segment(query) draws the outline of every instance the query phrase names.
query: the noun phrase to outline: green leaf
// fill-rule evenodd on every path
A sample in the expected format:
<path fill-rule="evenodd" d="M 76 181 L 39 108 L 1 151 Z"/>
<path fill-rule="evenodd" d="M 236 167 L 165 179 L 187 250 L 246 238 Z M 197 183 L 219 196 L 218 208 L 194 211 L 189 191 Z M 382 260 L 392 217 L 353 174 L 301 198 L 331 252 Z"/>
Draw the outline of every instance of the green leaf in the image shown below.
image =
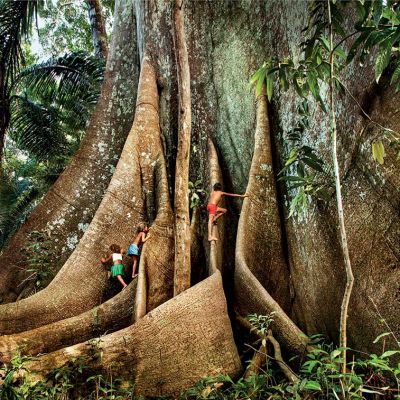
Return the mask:
<path fill-rule="evenodd" d="M 320 391 L 322 390 L 320 384 L 316 381 L 307 381 L 304 385 L 304 389 L 311 390 Z"/>
<path fill-rule="evenodd" d="M 393 73 L 392 76 L 390 83 L 391 84 L 395 83 L 396 82 L 400 79 L 400 62 L 398 62 L 396 68 Z"/>
<path fill-rule="evenodd" d="M 400 351 L 389 350 L 389 351 L 384 352 L 381 356 L 381 358 L 385 358 L 393 356 L 395 354 L 396 354 L 400 353 Z"/>
<path fill-rule="evenodd" d="M 330 74 L 330 66 L 328 63 L 324 62 L 322 62 L 316 69 L 317 72 L 320 79 L 325 81 L 329 78 Z"/>
<path fill-rule="evenodd" d="M 302 88 L 300 79 L 299 79 L 295 76 L 292 81 L 295 89 L 297 93 L 300 97 L 305 98 L 305 94 L 303 88 Z"/>
<path fill-rule="evenodd" d="M 366 31 L 362 33 L 361 34 L 354 42 L 351 47 L 349 51 L 346 59 L 346 63 L 348 64 L 353 60 L 357 53 L 357 51 L 360 45 L 364 42 L 365 42 L 368 37 L 371 33 L 370 31 Z"/>
<path fill-rule="evenodd" d="M 386 332 L 384 333 L 383 333 L 376 337 L 374 341 L 373 342 L 374 344 L 378 342 L 382 337 L 385 337 L 391 334 L 390 332 Z"/>
<path fill-rule="evenodd" d="M 258 79 L 256 87 L 256 96 L 259 96 L 260 94 L 264 83 L 266 70 L 264 69 L 262 69 L 262 71 L 259 76 Z"/>
<path fill-rule="evenodd" d="M 307 157 L 303 157 L 302 160 L 305 164 L 317 171 L 319 172 L 323 172 L 323 169 L 320 162 L 314 160 L 314 159 Z"/>
<path fill-rule="evenodd" d="M 266 78 L 266 85 L 267 95 L 268 101 L 271 101 L 272 97 L 273 89 L 274 78 L 273 73 L 269 72 Z"/>
<path fill-rule="evenodd" d="M 292 149 L 286 162 L 285 163 L 285 167 L 289 166 L 290 165 L 295 161 L 296 161 L 298 156 L 298 151 L 300 151 L 296 148 L 295 148 L 293 149 Z"/>
<path fill-rule="evenodd" d="M 313 71 L 309 71 L 308 75 L 307 76 L 307 82 L 311 92 L 314 97 L 318 100 L 318 99 L 320 96 L 319 92 L 319 88 L 316 76 L 316 73 Z"/>
<path fill-rule="evenodd" d="M 360 0 L 359 2 L 355 2 L 356 7 L 357 11 L 358 17 L 359 18 L 357 22 L 358 24 L 362 24 L 362 23 L 365 19 L 367 15 L 368 15 L 362 2 Z"/>
<path fill-rule="evenodd" d="M 327 38 L 328 37 L 322 36 L 320 36 L 319 39 L 320 41 L 323 45 L 325 49 L 329 52 L 330 50 L 330 44 Z"/>
<path fill-rule="evenodd" d="M 382 15 L 382 0 L 379 0 L 374 2 L 374 8 L 373 19 L 376 26 L 378 26 L 379 23 Z"/>
<path fill-rule="evenodd" d="M 375 61 L 375 76 L 376 82 L 379 82 L 379 80 L 384 70 L 388 65 L 390 60 L 392 47 L 390 42 L 388 41 L 387 41 L 380 46 L 379 51 L 377 57 Z"/>
<path fill-rule="evenodd" d="M 347 58 L 347 55 L 343 49 L 343 48 L 340 47 L 340 46 L 336 48 L 334 53 L 338 56 L 344 60 L 348 59 Z"/>
<path fill-rule="evenodd" d="M 333 359 L 339 356 L 340 354 L 341 356 L 342 351 L 337 349 L 335 350 L 331 353 L 331 359 Z"/>
<path fill-rule="evenodd" d="M 375 161 L 382 165 L 384 163 L 385 151 L 382 141 L 380 141 L 372 143 L 372 154 Z"/>
<path fill-rule="evenodd" d="M 297 182 L 305 182 L 307 181 L 303 178 L 298 176 L 285 176 L 279 179 L 281 179 L 281 180 Z"/>
<path fill-rule="evenodd" d="M 261 74 L 264 70 L 264 68 L 262 67 L 260 68 L 251 76 L 250 81 L 253 85 L 254 84 L 259 80 Z"/>
<path fill-rule="evenodd" d="M 285 68 L 281 66 L 279 70 L 279 80 L 280 86 L 283 91 L 286 91 L 289 87 L 288 80 L 287 82 L 286 72 Z"/>

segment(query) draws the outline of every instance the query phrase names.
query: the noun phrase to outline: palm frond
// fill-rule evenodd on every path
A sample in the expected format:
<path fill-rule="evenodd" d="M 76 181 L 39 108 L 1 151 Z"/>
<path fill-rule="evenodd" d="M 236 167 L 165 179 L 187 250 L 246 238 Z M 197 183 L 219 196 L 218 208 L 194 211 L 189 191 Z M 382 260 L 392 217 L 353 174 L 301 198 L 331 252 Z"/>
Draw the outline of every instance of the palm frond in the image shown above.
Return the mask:
<path fill-rule="evenodd" d="M 0 248 L 2 248 L 7 241 L 19 227 L 23 222 L 32 209 L 39 195 L 37 189 L 29 185 L 28 181 L 25 180 L 19 181 L 17 177 L 7 174 L 2 170 L 0 170 Z"/>
<path fill-rule="evenodd" d="M 60 118 L 58 109 L 49 105 L 45 106 L 39 103 L 33 101 L 27 97 L 21 96 L 14 96 L 14 100 L 12 103 L 12 109 L 10 127 L 8 133 L 15 142 L 19 149 L 28 151 L 32 155 L 40 160 L 50 158 L 64 152 L 68 146 L 64 133 L 61 129 L 59 124 Z"/>
<path fill-rule="evenodd" d="M 21 40 L 23 36 L 26 36 L 30 33 L 33 19 L 36 17 L 38 5 L 43 1 L 35 0 L 14 1 L 4 0 L 0 0 L 0 67 L 4 75 L 3 86 L 8 89 L 24 61 L 21 46 Z"/>
<path fill-rule="evenodd" d="M 104 61 L 100 60 L 89 54 L 81 51 L 68 53 L 60 57 L 53 58 L 25 69 L 18 75 L 17 80 L 19 86 L 33 92 L 40 97 L 63 104 L 67 107 L 69 103 L 79 101 L 86 104 L 93 104 L 97 101 L 104 72 Z"/>
<path fill-rule="evenodd" d="M 15 81 L 19 84 L 14 89 L 24 90 L 20 94 L 12 96 L 11 107 L 11 119 L 8 133 L 20 149 L 26 150 L 35 157 L 42 160 L 54 158 L 57 154 L 64 153 L 69 155 L 80 141 L 90 113 L 100 94 L 100 84 L 102 80 L 104 71 L 104 62 L 84 52 L 73 52 L 27 68 L 20 73 Z"/>

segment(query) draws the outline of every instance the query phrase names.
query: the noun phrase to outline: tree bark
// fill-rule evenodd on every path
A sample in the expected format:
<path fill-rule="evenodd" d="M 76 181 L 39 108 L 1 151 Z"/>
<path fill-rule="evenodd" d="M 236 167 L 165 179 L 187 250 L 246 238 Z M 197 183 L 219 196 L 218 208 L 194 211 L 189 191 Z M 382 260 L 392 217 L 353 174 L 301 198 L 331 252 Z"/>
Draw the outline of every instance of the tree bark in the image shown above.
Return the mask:
<path fill-rule="evenodd" d="M 124 248 L 131 242 L 134 228 L 145 216 L 144 206 L 146 193 L 143 194 L 142 185 L 153 188 L 154 194 L 164 200 L 163 192 L 156 188 L 163 184 L 164 160 L 160 153 L 161 144 L 158 123 L 155 74 L 148 58 L 144 58 L 139 85 L 135 120 L 107 191 L 89 227 L 77 248 L 58 274 L 48 287 L 35 295 L 16 303 L 0 306 L 0 334 L 17 333 L 79 314 L 101 303 L 106 283 L 105 271 L 101 268 L 99 259 L 108 249 L 111 243 L 119 243 Z M 164 202 L 161 207 L 168 208 L 168 203 Z M 154 145 L 159 142 L 159 147 Z"/>
<path fill-rule="evenodd" d="M 19 284 L 30 274 L 25 271 L 30 266 L 22 250 L 29 244 L 29 233 L 33 231 L 47 231 L 55 257 L 59 262 L 53 269 L 57 272 L 77 245 L 99 205 L 110 180 L 127 135 L 132 125 L 138 80 L 135 19 L 133 7 L 130 1 L 116 2 L 113 42 L 107 63 L 105 76 L 100 99 L 92 116 L 80 149 L 72 161 L 11 241 L 0 257 L 0 302 L 13 302 L 25 288 Z"/>
<path fill-rule="evenodd" d="M 193 117 L 191 179 L 199 177 L 208 186 L 211 173 L 207 162 L 208 138 L 213 140 L 227 191 L 244 192 L 250 170 L 248 188 L 251 198 L 245 200 L 240 214 L 236 249 L 234 235 L 240 208 L 239 201 L 232 205 L 225 233 L 223 267 L 229 269 L 234 252 L 236 258 L 235 283 L 235 300 L 241 314 L 275 312 L 274 334 L 286 351 L 301 352 L 307 348 L 307 339 L 297 325 L 307 333 L 324 332 L 335 338 L 338 332 L 341 292 L 344 282 L 334 200 L 325 207 L 312 201 L 312 211 L 306 220 L 286 220 L 279 215 L 279 204 L 284 210 L 288 193 L 283 184 L 276 190 L 274 168 L 279 168 L 286 158 L 285 135 L 296 123 L 296 95 L 291 92 L 277 94 L 271 108 L 271 132 L 268 128 L 267 104 L 263 96 L 255 106 L 253 95 L 248 92 L 248 77 L 266 56 L 273 54 L 285 55 L 289 50 L 298 51 L 295 47 L 307 16 L 307 2 L 282 2 L 185 2 L 188 59 L 190 63 Z M 166 174 L 173 182 L 177 121 L 179 113 L 172 35 L 173 2 L 137 0 L 139 49 L 143 55 L 146 47 L 152 50 L 160 95 L 159 111 L 153 97 L 137 126 L 143 146 L 132 146 L 129 159 L 131 176 L 113 192 L 124 195 L 132 182 L 144 188 L 138 195 L 144 204 L 143 216 L 153 222 L 154 238 L 145 245 L 140 272 L 147 286 L 143 302 L 144 311 L 138 323 L 107 338 L 107 360 L 117 373 L 133 370 L 148 375 L 143 391 L 156 387 L 167 367 L 158 356 L 164 352 L 163 341 L 150 330 L 177 337 L 185 348 L 196 351 L 197 335 L 189 335 L 196 319 L 212 319 L 209 331 L 201 322 L 203 336 L 219 334 L 213 314 L 207 308 L 203 317 L 195 311 L 182 322 L 180 298 L 196 287 L 190 289 L 146 315 L 151 300 L 155 304 L 163 302 L 167 292 L 172 293 L 172 264 L 164 261 L 172 258 L 173 220 L 167 211 L 161 213 L 154 187 L 166 181 L 151 165 L 154 161 L 148 154 L 159 154 L 157 149 L 149 149 L 148 140 L 158 148 L 159 137 L 154 134 L 154 121 L 160 122 L 161 134 L 169 162 Z M 369 144 L 376 132 L 370 132 L 350 101 L 342 97 L 337 120 L 338 131 L 349 132 L 338 139 L 338 154 L 342 172 L 343 205 L 353 266 L 359 279 L 355 284 L 357 295 L 352 296 L 349 313 L 358 317 L 349 319 L 349 344 L 370 350 L 373 336 L 383 326 L 364 293 L 370 295 L 386 320 L 397 331 L 399 316 L 396 312 L 399 270 L 399 177 L 394 167 L 395 153 L 391 151 L 389 163 L 379 170 L 371 160 Z M 57 290 L 58 297 L 64 285 L 69 304 L 83 302 L 102 291 L 101 286 L 94 282 L 95 289 L 86 289 L 94 284 L 87 279 L 82 286 L 83 269 L 95 277 L 99 271 L 91 265 L 95 259 L 91 254 L 101 252 L 111 240 L 131 239 L 124 210 L 107 195 L 105 199 L 109 206 L 107 217 L 118 213 L 117 221 L 95 231 L 106 217 L 94 218 L 91 236 L 100 246 L 89 245 L 79 250 L 80 258 L 71 258 L 68 269 L 74 270 Z M 32 315 L 23 302 L 13 308 L 0 308 L 0 326 L 14 321 L 24 330 L 22 318 L 41 320 L 41 311 L 47 320 L 47 307 L 59 318 L 66 318 L 63 307 L 48 305 L 53 298 L 47 295 L 31 308 L 36 314 Z M 325 160 L 330 155 L 325 135 L 328 131 L 323 114 L 312 110 L 310 117 L 310 129 L 304 133 L 303 144 L 315 143 Z M 398 95 L 383 91 L 371 110 L 383 119 L 395 130 L 399 123 Z M 346 75 L 357 98 L 361 97 L 372 78 L 371 72 L 357 67 Z M 186 373 L 192 368 L 208 373 L 206 356 L 197 358 L 199 365 L 183 364 L 187 353 L 168 345 L 180 360 L 172 362 Z M 161 322 L 145 331 L 135 328 L 148 321 L 168 304 L 168 313 L 163 318 L 176 324 L 177 331 L 165 329 Z M 83 344 L 41 359 L 49 369 L 52 361 L 63 363 L 72 356 L 67 353 L 86 354 Z M 121 334 L 138 350 L 131 362 L 122 360 L 126 349 Z M 153 350 L 151 370 L 135 360 Z M 160 296 L 148 294 L 156 287 L 163 289 L 163 282 L 169 283 Z M 142 168 L 146 171 L 138 184 L 136 171 Z M 212 360 L 213 347 L 202 349 Z M 218 358 L 214 365 L 226 366 L 226 360 Z M 213 270 L 219 270 L 220 260 L 216 256 Z M 215 296 L 214 292 L 206 289 L 201 296 Z M 360 325 L 368 327 L 360 335 Z M 225 288 L 231 283 L 228 273 Z M 152 119 L 151 130 L 145 122 Z M 113 354 L 114 337 L 118 343 Z M 173 379 L 180 381 L 178 372 Z M 55 297 L 58 303 L 65 298 Z M 362 130 L 366 137 L 359 138 Z M 147 128 L 152 138 L 147 138 Z"/>
<path fill-rule="evenodd" d="M 146 96 L 142 100 L 143 105 L 151 103 L 152 109 L 147 115 L 146 134 L 152 138 L 146 142 L 142 142 L 140 152 L 148 162 L 141 164 L 142 181 L 141 183 L 144 194 L 148 220 L 154 221 L 150 232 L 152 237 L 144 246 L 140 262 L 138 284 L 138 290 L 136 295 L 135 312 L 134 320 L 141 318 L 147 313 L 166 301 L 173 296 L 173 262 L 174 254 L 173 215 L 170 202 L 165 158 L 161 141 L 159 121 L 159 112 L 157 84 L 154 66 L 150 62 L 149 56 L 145 55 L 143 62 L 142 73 L 146 80 Z"/>
<path fill-rule="evenodd" d="M 226 245 L 225 240 L 225 220 L 228 216 L 223 216 L 218 220 L 218 224 L 212 227 L 212 234 L 219 239 L 216 241 L 209 242 L 207 237 L 204 241 L 208 256 L 209 275 L 211 275 L 218 270 L 224 275 L 224 249 Z M 217 182 L 221 183 L 223 186 L 223 179 L 216 150 L 214 145 L 210 138 L 208 140 L 208 152 L 209 174 L 209 179 L 210 181 L 208 187 L 211 193 L 213 185 Z M 226 207 L 224 198 L 220 203 L 220 207 Z"/>
<path fill-rule="evenodd" d="M 175 0 L 174 17 L 174 30 L 175 50 L 178 80 L 179 105 L 178 134 L 178 144 L 176 160 L 175 195 L 175 262 L 174 285 L 174 297 L 190 287 L 190 228 L 189 205 L 188 189 L 189 177 L 189 168 L 191 133 L 191 113 L 190 74 L 188 56 L 185 35 L 183 4 L 183 0 Z"/>
<path fill-rule="evenodd" d="M 279 214 L 277 207 L 277 197 L 273 172 L 269 125 L 266 96 L 262 93 L 257 100 L 257 126 L 255 134 L 255 146 L 248 186 L 246 192 L 250 197 L 244 199 L 243 205 L 238 227 L 236 247 L 235 290 L 235 301 L 242 316 L 252 313 L 264 314 L 274 312 L 274 333 L 282 344 L 291 352 L 302 353 L 305 349 L 307 342 L 307 338 L 286 314 L 284 308 L 288 309 L 288 274 L 282 249 Z"/>
<path fill-rule="evenodd" d="M 1 337 L 0 344 L 0 362 L 4 363 L 9 362 L 18 351 L 22 355 L 30 355 L 35 356 L 41 353 L 47 353 L 88 340 L 122 329 L 130 325 L 134 302 L 137 280 L 134 280 L 127 288 L 106 302 L 82 314 L 66 319 L 62 320 L 14 335 L 5 335 Z"/>
<path fill-rule="evenodd" d="M 221 374 L 227 374 L 236 377 L 242 369 L 230 326 L 220 273 L 218 272 L 212 276 L 165 303 L 129 327 L 101 338 L 98 351 L 102 357 L 88 358 L 84 361 L 90 368 L 133 381 L 135 394 L 146 396 L 175 396 L 205 376 L 215 376 Z M 37 361 L 26 364 L 30 373 L 35 373 L 32 379 L 38 379 L 55 368 L 59 368 L 82 356 L 88 356 L 91 352 L 90 344 L 86 342 L 39 357 Z"/>
<path fill-rule="evenodd" d="M 108 47 L 106 29 L 105 25 L 105 21 L 100 2 L 99 0 L 86 0 L 87 3 L 89 19 L 92 33 L 93 44 L 95 52 L 95 56 L 98 58 L 102 58 L 107 59 L 108 55 Z"/>

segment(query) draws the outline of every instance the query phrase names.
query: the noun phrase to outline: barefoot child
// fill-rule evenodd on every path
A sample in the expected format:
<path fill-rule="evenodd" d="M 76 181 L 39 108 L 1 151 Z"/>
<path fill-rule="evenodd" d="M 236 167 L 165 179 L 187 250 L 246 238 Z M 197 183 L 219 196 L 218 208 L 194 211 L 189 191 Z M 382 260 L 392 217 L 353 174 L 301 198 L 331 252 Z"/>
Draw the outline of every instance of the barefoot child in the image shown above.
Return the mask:
<path fill-rule="evenodd" d="M 113 243 L 110 247 L 111 254 L 110 256 L 106 258 L 102 258 L 101 261 L 104 264 L 112 260 L 113 264 L 111 270 L 111 274 L 109 271 L 109 277 L 115 278 L 116 277 L 123 287 L 123 290 L 127 285 L 124 280 L 123 277 L 125 275 L 124 271 L 124 267 L 122 263 L 122 254 L 120 246 Z"/>
<path fill-rule="evenodd" d="M 136 231 L 136 236 L 132 243 L 132 244 L 129 245 L 127 254 L 133 258 L 133 263 L 132 278 L 134 278 L 137 274 L 136 272 L 139 253 L 139 246 L 141 243 L 145 243 L 151 236 L 152 235 L 148 234 L 149 229 L 147 225 L 148 224 L 142 223 L 137 226 Z"/>
<path fill-rule="evenodd" d="M 228 193 L 222 191 L 222 185 L 219 183 L 214 183 L 213 190 L 210 195 L 209 201 L 207 206 L 207 210 L 209 214 L 208 229 L 208 241 L 215 241 L 219 239 L 212 235 L 212 226 L 216 223 L 217 219 L 228 211 L 224 208 L 218 207 L 218 205 L 222 197 L 222 196 L 237 197 L 248 197 L 248 195 L 243 195 Z"/>

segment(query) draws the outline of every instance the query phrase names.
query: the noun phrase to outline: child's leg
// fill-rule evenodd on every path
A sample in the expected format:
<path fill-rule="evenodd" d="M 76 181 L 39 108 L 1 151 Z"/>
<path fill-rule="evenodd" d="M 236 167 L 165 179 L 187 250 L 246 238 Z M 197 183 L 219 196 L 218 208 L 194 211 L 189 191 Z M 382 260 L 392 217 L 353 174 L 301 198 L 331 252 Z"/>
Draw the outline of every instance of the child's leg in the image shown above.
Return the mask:
<path fill-rule="evenodd" d="M 134 255 L 131 257 L 133 258 L 133 262 L 132 277 L 133 279 L 137 274 L 136 272 L 137 266 L 138 257 L 135 255 Z"/>
<path fill-rule="evenodd" d="M 127 287 L 127 285 L 123 279 L 121 275 L 117 275 L 117 277 L 118 281 L 122 284 L 123 288 Z"/>
<path fill-rule="evenodd" d="M 213 224 L 215 219 L 215 215 L 211 214 L 209 214 L 208 229 L 208 240 L 210 241 L 214 241 L 219 240 L 214 236 L 212 234 Z"/>
<path fill-rule="evenodd" d="M 227 212 L 227 209 L 218 207 L 217 209 L 217 213 L 214 219 L 214 224 L 216 220 Z"/>

